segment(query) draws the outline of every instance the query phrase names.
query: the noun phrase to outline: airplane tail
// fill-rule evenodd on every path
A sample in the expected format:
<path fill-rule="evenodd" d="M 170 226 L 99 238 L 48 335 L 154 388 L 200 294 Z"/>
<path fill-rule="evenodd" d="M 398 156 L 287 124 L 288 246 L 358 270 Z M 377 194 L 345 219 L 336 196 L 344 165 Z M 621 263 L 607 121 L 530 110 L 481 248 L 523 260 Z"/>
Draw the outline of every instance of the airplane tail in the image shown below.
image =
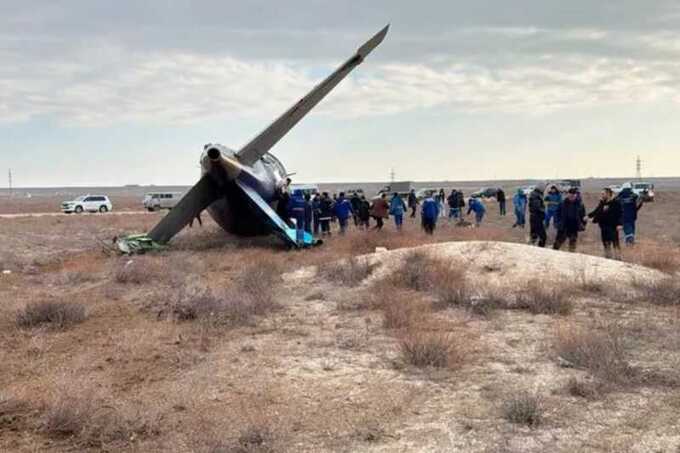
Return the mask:
<path fill-rule="evenodd" d="M 389 29 L 389 25 L 387 25 L 359 48 L 356 53 L 333 73 L 313 89 L 250 142 L 243 147 L 237 154 L 240 162 L 246 165 L 251 165 L 264 155 L 313 108 L 358 65 L 363 62 L 367 55 L 383 41 Z"/>

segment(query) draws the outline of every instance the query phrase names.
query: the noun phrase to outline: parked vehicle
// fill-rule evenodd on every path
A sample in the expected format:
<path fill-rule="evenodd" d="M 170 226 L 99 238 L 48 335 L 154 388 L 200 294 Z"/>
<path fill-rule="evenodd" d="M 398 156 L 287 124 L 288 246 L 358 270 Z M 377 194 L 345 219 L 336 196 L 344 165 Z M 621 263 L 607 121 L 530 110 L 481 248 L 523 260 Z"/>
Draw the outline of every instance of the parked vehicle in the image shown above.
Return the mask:
<path fill-rule="evenodd" d="M 430 196 L 433 196 L 439 193 L 439 189 L 431 188 L 422 188 L 418 190 L 417 189 L 416 194 L 417 200 L 422 200 Z"/>
<path fill-rule="evenodd" d="M 640 199 L 646 202 L 653 202 L 655 198 L 654 188 L 654 184 L 646 182 L 632 182 L 632 189 L 634 193 L 638 195 Z"/>
<path fill-rule="evenodd" d="M 560 191 L 564 193 L 568 192 L 570 189 L 575 188 L 580 191 L 581 187 L 581 181 L 576 179 L 564 179 L 550 184 L 547 186 L 553 185 L 557 186 Z"/>
<path fill-rule="evenodd" d="M 470 198 L 495 198 L 499 190 L 499 188 L 483 188 L 478 191 L 474 192 L 470 194 Z"/>
<path fill-rule="evenodd" d="M 520 187 L 524 195 L 528 196 L 527 197 L 535 190 L 536 186 L 534 185 L 532 185 L 528 186 Z"/>
<path fill-rule="evenodd" d="M 147 193 L 143 200 L 143 204 L 144 208 L 151 212 L 163 209 L 167 209 L 169 210 L 175 207 L 182 197 L 182 193 L 178 192 L 157 192 L 155 193 Z"/>
<path fill-rule="evenodd" d="M 103 213 L 111 211 L 113 207 L 111 202 L 107 196 L 103 195 L 83 195 L 71 201 L 66 201 L 62 203 L 61 208 L 64 213 L 81 213 L 85 211 L 92 212 L 99 212 Z"/>
<path fill-rule="evenodd" d="M 289 191 L 291 194 L 297 190 L 302 190 L 303 194 L 308 195 L 312 197 L 317 194 L 320 193 L 318 185 L 308 184 L 291 184 L 289 187 Z"/>

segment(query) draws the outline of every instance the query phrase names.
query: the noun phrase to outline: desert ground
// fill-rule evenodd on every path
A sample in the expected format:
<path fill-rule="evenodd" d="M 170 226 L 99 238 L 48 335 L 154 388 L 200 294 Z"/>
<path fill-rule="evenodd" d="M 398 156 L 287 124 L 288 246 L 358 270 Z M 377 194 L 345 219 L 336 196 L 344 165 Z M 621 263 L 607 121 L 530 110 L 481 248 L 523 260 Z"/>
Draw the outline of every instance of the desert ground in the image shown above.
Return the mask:
<path fill-rule="evenodd" d="M 590 224 L 575 254 L 526 246 L 528 231 L 511 228 L 514 216 L 500 217 L 495 201 L 487 201 L 488 215 L 482 228 L 459 228 L 443 220 L 433 237 L 424 235 L 410 218 L 401 233 L 389 221 L 382 232 L 352 230 L 308 251 L 287 251 L 272 238 L 240 239 L 228 236 L 209 220 L 178 235 L 165 252 L 129 257 L 105 253 L 105 246 L 115 235 L 147 231 L 163 213 L 0 218 L 0 271 L 0 319 L 0 451 L 265 452 L 680 452 L 680 191 L 660 191 L 656 202 L 645 205 L 640 213 L 638 245 L 624 250 L 623 262 L 602 259 L 597 228 Z M 0 214 L 54 211 L 60 200 L 38 197 L 0 205 Z M 139 210 L 139 196 L 118 195 L 113 201 L 120 209 Z M 586 193 L 586 207 L 594 208 L 597 193 Z"/>

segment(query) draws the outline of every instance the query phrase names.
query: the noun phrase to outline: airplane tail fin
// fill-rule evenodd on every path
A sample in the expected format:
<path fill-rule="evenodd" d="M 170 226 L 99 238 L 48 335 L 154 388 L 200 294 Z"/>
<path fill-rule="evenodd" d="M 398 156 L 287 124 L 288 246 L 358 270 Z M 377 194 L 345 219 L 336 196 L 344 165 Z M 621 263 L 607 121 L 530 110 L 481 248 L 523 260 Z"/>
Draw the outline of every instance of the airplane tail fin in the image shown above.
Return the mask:
<path fill-rule="evenodd" d="M 240 162 L 246 165 L 252 165 L 265 154 L 313 108 L 342 80 L 372 52 L 384 39 L 390 26 L 387 25 L 359 48 L 354 55 L 333 73 L 313 89 L 250 142 L 243 147 L 237 154 Z"/>

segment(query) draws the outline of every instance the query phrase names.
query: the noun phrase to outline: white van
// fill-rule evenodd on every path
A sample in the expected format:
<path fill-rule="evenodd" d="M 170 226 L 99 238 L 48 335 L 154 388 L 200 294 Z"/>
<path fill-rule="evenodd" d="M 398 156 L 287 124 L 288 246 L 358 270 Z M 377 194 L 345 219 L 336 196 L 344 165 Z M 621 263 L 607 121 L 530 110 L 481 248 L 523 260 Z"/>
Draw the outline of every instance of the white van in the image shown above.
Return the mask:
<path fill-rule="evenodd" d="M 151 212 L 163 209 L 171 209 L 176 206 L 182 197 L 182 193 L 178 192 L 158 192 L 154 193 L 147 193 L 143 200 L 143 204 L 144 208 Z"/>

